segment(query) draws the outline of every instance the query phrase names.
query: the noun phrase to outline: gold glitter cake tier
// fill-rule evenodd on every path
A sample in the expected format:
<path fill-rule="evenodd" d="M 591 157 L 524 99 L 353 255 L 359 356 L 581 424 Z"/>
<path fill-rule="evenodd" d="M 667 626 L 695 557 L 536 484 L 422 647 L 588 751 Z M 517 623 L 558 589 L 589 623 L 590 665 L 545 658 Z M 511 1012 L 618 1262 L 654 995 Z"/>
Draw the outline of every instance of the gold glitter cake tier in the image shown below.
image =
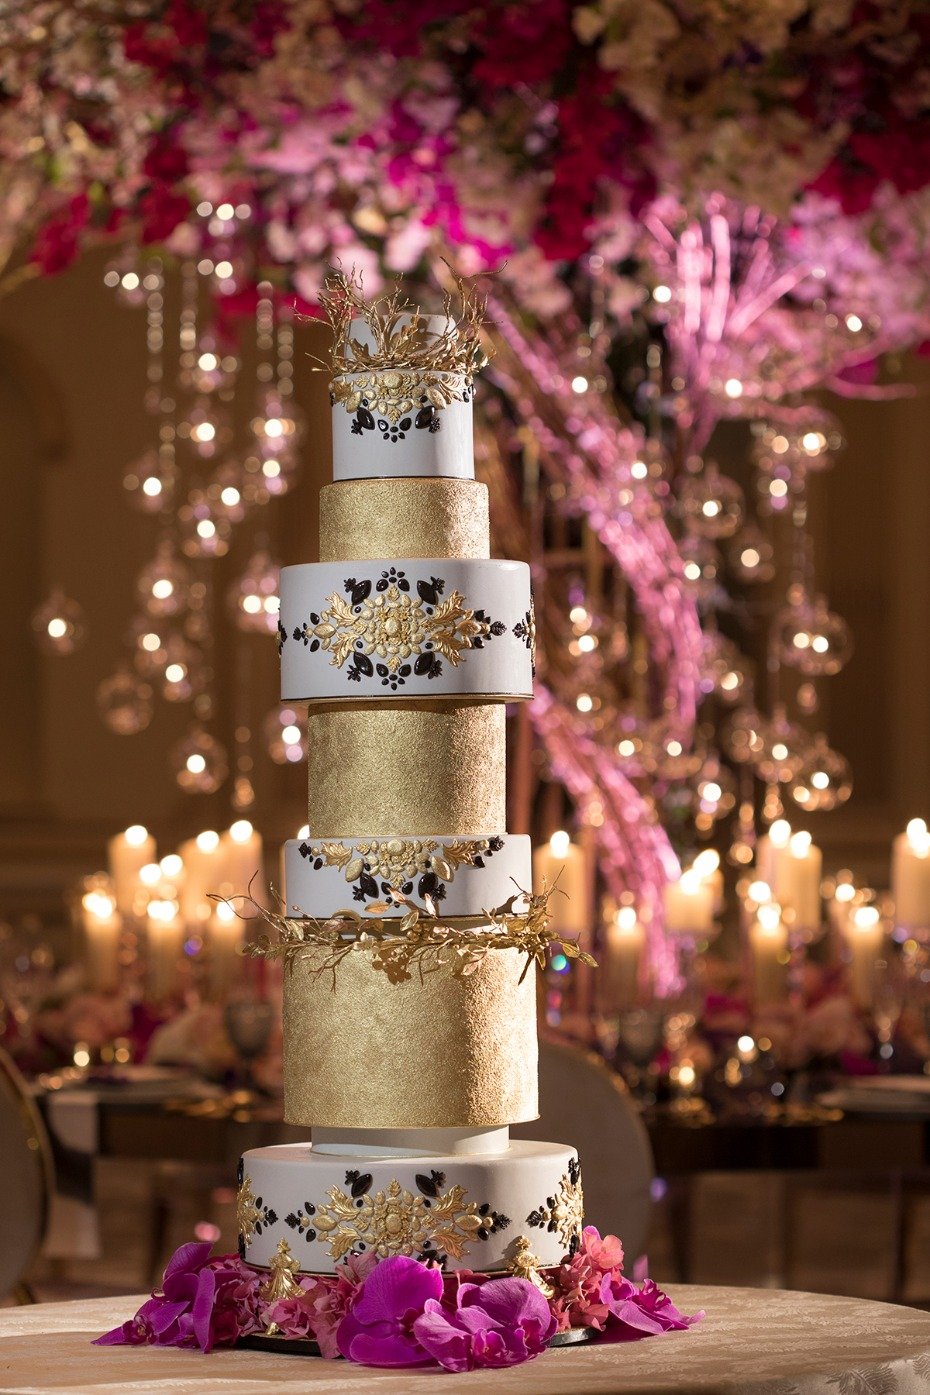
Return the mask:
<path fill-rule="evenodd" d="M 489 558 L 488 489 L 483 483 L 468 479 L 442 478 L 349 479 L 325 486 L 320 493 L 320 561 L 413 558 Z"/>
<path fill-rule="evenodd" d="M 428 1128 L 501 1126 L 538 1117 L 535 971 L 532 966 L 520 982 L 528 959 L 518 949 L 489 949 L 470 976 L 457 977 L 442 969 L 395 984 L 371 964 L 372 947 L 357 946 L 339 962 L 337 972 L 314 973 L 323 951 L 308 949 L 284 977 L 284 1052 L 285 1120 L 291 1124 L 337 1128 Z"/>
<path fill-rule="evenodd" d="M 456 705 L 418 701 L 401 704 L 357 702 L 348 707 L 310 706 L 308 720 L 308 824 L 312 837 L 401 836 L 431 834 L 438 830 L 450 835 L 479 835 L 505 827 L 505 756 L 506 712 L 503 704 Z"/>

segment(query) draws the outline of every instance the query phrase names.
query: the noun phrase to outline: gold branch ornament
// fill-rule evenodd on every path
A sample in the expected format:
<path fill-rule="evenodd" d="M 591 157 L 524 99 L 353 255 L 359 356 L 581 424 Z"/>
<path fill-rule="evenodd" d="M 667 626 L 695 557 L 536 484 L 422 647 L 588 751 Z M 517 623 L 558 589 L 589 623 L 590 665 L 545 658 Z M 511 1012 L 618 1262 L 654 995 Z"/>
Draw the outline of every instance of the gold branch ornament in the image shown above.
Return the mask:
<path fill-rule="evenodd" d="M 444 327 L 437 333 L 429 316 L 404 296 L 399 285 L 385 295 L 366 299 L 361 279 L 353 267 L 350 275 L 335 270 L 327 276 L 318 298 L 333 331 L 333 342 L 329 367 L 333 377 L 331 391 L 334 402 L 341 402 L 351 415 L 365 399 L 373 412 L 393 419 L 425 402 L 438 410 L 469 393 L 475 375 L 486 365 L 489 355 L 480 337 L 486 314 L 486 304 L 463 279 L 453 275 L 456 290 L 444 293 L 442 313 Z M 370 332 L 371 345 L 351 336 L 351 324 L 362 319 Z"/>
<path fill-rule="evenodd" d="M 538 896 L 520 892 L 495 909 L 475 916 L 442 920 L 429 896 L 422 906 L 391 887 L 393 903 L 408 907 L 403 917 L 382 918 L 390 908 L 387 902 L 371 902 L 363 915 L 348 908 L 323 921 L 310 917 L 292 917 L 265 907 L 247 895 L 223 899 L 245 920 L 255 917 L 242 915 L 237 903 L 247 905 L 276 931 L 275 939 L 264 935 L 243 946 L 247 956 L 282 960 L 289 973 L 310 955 L 315 962 L 306 969 L 315 977 L 329 972 L 335 989 L 339 964 L 358 948 L 370 953 L 372 968 L 384 973 L 391 983 L 409 982 L 416 972 L 422 980 L 428 973 L 444 970 L 457 977 L 470 977 L 489 952 L 515 948 L 527 956 L 521 982 L 534 962 L 544 969 L 554 949 L 579 962 L 596 968 L 596 960 L 570 938 L 550 935 L 549 890 Z"/>

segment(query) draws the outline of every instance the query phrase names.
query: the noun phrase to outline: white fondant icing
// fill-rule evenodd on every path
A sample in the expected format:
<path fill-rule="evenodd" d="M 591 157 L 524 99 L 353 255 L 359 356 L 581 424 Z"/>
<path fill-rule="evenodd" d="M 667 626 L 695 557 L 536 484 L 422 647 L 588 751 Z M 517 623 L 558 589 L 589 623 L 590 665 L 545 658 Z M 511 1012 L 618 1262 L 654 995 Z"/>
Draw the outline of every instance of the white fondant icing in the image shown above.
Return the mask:
<path fill-rule="evenodd" d="M 347 561 L 293 565 L 282 570 L 279 632 L 282 654 L 282 699 L 292 701 L 466 697 L 490 696 L 519 700 L 532 696 L 532 655 L 525 636 L 530 607 L 530 573 L 526 563 L 501 560 L 444 558 Z"/>
<path fill-rule="evenodd" d="M 285 1240 L 304 1273 L 332 1273 L 338 1261 L 332 1250 L 344 1248 L 337 1231 L 351 1242 L 343 1250 L 375 1248 L 382 1258 L 391 1253 L 430 1254 L 441 1247 L 427 1244 L 431 1229 L 450 1224 L 440 1199 L 459 1186 L 464 1191 L 452 1210 L 486 1216 L 483 1239 L 467 1226 L 455 1232 L 458 1257 L 445 1248 L 447 1269 L 503 1270 L 512 1254 L 512 1241 L 524 1235 L 542 1267 L 558 1265 L 579 1228 L 549 1227 L 540 1213 L 550 1210 L 578 1161 L 574 1148 L 557 1144 L 515 1139 L 505 1153 L 491 1156 L 374 1157 L 366 1154 L 352 1158 L 321 1153 L 307 1143 L 255 1149 L 244 1154 L 241 1166 L 253 1207 L 266 1218 L 252 1225 L 242 1255 L 251 1264 L 267 1268 L 281 1240 Z M 240 1190 L 240 1226 L 246 1211 Z"/>
<path fill-rule="evenodd" d="M 326 919 L 342 910 L 363 911 L 366 901 L 388 899 L 383 887 L 408 888 L 406 894 L 421 903 L 425 894 L 431 895 L 442 917 L 472 916 L 495 909 L 520 891 L 532 890 L 531 840 L 526 835 L 503 835 L 480 839 L 435 835 L 389 838 L 384 837 L 330 839 L 309 837 L 285 843 L 285 895 L 288 914 Z M 461 862 L 447 879 L 431 869 L 437 857 L 442 865 L 447 845 L 453 848 L 487 841 L 489 847 L 479 854 L 482 866 Z M 351 852 L 350 860 L 343 866 L 326 864 L 327 850 Z M 403 916 L 410 908 L 402 904 L 390 906 L 384 916 Z M 359 860 L 366 865 L 361 873 L 357 872 Z M 403 870 L 394 870 L 403 861 Z"/>
<path fill-rule="evenodd" d="M 395 422 L 363 405 L 350 415 L 343 402 L 334 402 L 332 409 L 333 475 L 335 481 L 364 478 L 409 477 L 435 477 L 474 478 L 473 407 L 470 392 L 467 400 L 457 398 L 441 408 L 432 408 L 424 400 L 426 390 L 416 389 L 417 403 L 413 411 L 400 415 Z"/>
<path fill-rule="evenodd" d="M 357 1129 L 353 1130 L 312 1128 L 312 1144 L 316 1152 L 337 1156 L 378 1157 L 412 1157 L 426 1158 L 440 1154 L 448 1156 L 495 1155 L 506 1153 L 509 1147 L 509 1126 L 491 1127 L 482 1128 L 408 1129 Z"/>

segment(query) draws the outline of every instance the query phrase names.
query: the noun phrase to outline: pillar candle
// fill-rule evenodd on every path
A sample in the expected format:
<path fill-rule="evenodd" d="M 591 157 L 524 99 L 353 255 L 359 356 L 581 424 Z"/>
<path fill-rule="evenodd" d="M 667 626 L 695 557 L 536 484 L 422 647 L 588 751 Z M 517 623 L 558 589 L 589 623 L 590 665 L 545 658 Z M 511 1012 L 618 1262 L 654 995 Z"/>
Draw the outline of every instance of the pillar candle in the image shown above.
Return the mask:
<path fill-rule="evenodd" d="M 724 906 L 724 876 L 720 864 L 720 855 L 715 849 L 705 849 L 697 855 L 691 869 L 700 877 L 701 881 L 710 886 L 712 891 L 712 908 L 715 915 L 721 914 Z"/>
<path fill-rule="evenodd" d="M 243 961 L 239 951 L 243 941 L 243 925 L 232 906 L 223 902 L 217 904 L 210 919 L 208 935 L 209 957 L 209 980 L 211 997 L 216 1001 L 224 1001 L 238 982 L 242 973 Z"/>
<path fill-rule="evenodd" d="M 535 892 L 540 893 L 544 887 L 556 889 L 548 902 L 551 916 L 550 929 L 554 935 L 582 935 L 590 930 L 590 918 L 585 858 L 582 849 L 571 841 L 568 832 L 556 831 L 547 844 L 535 850 L 533 858 L 533 876 Z"/>
<path fill-rule="evenodd" d="M 153 1002 L 162 1002 L 172 997 L 178 988 L 180 967 L 182 962 L 185 928 L 178 903 L 173 900 L 157 898 L 149 902 L 147 910 L 146 981 L 147 995 Z"/>
<path fill-rule="evenodd" d="M 781 919 L 779 906 L 773 904 L 759 906 L 756 918 L 749 927 L 749 944 L 752 973 L 753 995 L 756 1004 L 769 1004 L 781 1001 L 786 996 L 787 986 L 788 931 Z"/>
<path fill-rule="evenodd" d="M 791 835 L 786 854 L 778 858 L 773 888 L 775 898 L 785 912 L 790 912 L 791 923 L 795 928 L 809 930 L 820 926 L 821 918 L 822 852 L 813 842 L 809 833 L 799 832 Z"/>
<path fill-rule="evenodd" d="M 212 830 L 205 830 L 194 838 L 183 843 L 179 850 L 184 866 L 184 875 L 180 890 L 180 901 L 182 917 L 189 927 L 203 931 L 212 913 L 213 903 L 208 900 L 208 893 L 222 894 L 224 855 L 219 834 Z"/>
<path fill-rule="evenodd" d="M 848 974 L 851 995 L 856 1004 L 867 1009 L 873 1007 L 878 973 L 878 962 L 883 958 L 884 942 L 884 930 L 877 907 L 867 905 L 858 907 L 849 918 L 845 931 L 848 959 Z"/>
<path fill-rule="evenodd" d="M 222 860 L 223 894 L 235 896 L 249 894 L 262 903 L 264 896 L 263 846 L 261 836 L 247 819 L 236 821 L 221 837 Z"/>
<path fill-rule="evenodd" d="M 621 1011 L 635 1005 L 638 995 L 640 970 L 645 944 L 645 932 L 634 907 L 622 907 L 607 925 L 605 936 L 606 962 L 602 969 L 606 1002 L 610 1011 Z"/>
<path fill-rule="evenodd" d="M 913 819 L 908 823 L 906 832 L 897 836 L 893 843 L 891 880 L 897 926 L 920 929 L 930 927 L 930 834 L 924 819 Z"/>
<path fill-rule="evenodd" d="M 118 956 L 122 922 L 113 896 L 100 888 L 87 891 L 82 898 L 82 918 L 84 934 L 84 955 L 88 986 L 96 992 L 111 992 L 118 986 L 119 972 Z"/>
<path fill-rule="evenodd" d="M 116 907 L 122 914 L 133 915 L 135 898 L 139 888 L 139 872 L 144 865 L 156 862 L 156 842 L 143 825 L 134 825 L 109 840 L 107 849 L 110 874 L 114 888 Z"/>
<path fill-rule="evenodd" d="M 711 883 L 702 879 L 693 868 L 683 873 L 678 882 L 670 882 L 664 889 L 665 928 L 667 933 L 697 936 L 709 934 L 713 927 L 714 888 Z"/>
<path fill-rule="evenodd" d="M 759 839 L 756 850 L 755 867 L 756 878 L 774 888 L 777 882 L 781 862 L 787 857 L 791 831 L 790 825 L 787 820 L 779 819 L 772 823 L 767 834 Z"/>

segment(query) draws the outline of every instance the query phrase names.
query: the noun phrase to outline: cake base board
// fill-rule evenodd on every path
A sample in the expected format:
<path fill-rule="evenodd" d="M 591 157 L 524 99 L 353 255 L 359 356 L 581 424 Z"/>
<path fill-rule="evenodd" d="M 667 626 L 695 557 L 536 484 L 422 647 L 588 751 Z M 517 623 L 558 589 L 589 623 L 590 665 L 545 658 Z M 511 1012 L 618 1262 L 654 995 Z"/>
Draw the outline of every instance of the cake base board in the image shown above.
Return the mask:
<path fill-rule="evenodd" d="M 313 1339 L 288 1338 L 280 1334 L 255 1334 L 239 1339 L 236 1345 L 243 1348 L 284 1354 L 321 1357 L 322 1353 L 318 1343 Z M 556 1334 L 550 1339 L 549 1348 L 554 1349 L 588 1343 L 596 1339 L 599 1331 L 592 1327 L 578 1327 Z"/>

